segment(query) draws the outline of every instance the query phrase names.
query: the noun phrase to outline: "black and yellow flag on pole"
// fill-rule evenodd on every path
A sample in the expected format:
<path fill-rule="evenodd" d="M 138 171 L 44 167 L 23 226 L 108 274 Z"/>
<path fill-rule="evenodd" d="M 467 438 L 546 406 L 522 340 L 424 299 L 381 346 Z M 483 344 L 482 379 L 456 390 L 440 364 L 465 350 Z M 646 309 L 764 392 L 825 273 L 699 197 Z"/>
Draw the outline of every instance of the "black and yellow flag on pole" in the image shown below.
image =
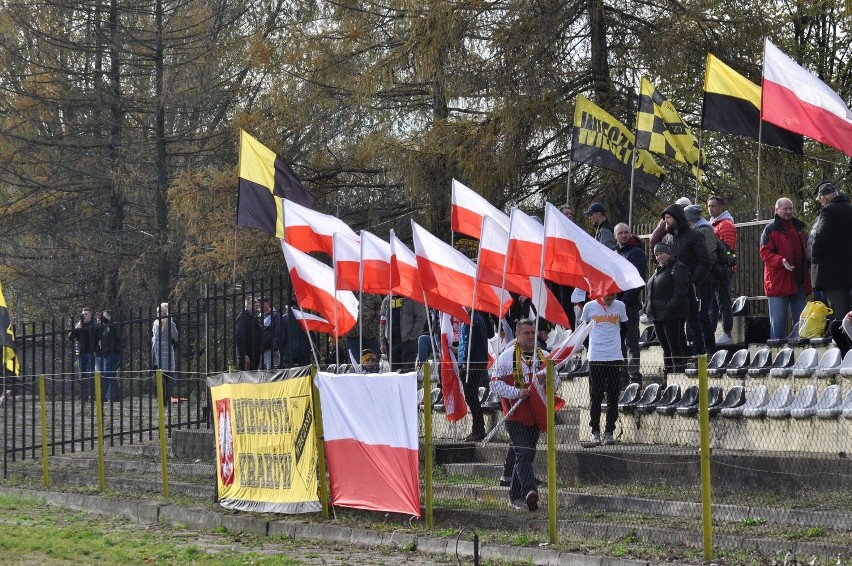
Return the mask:
<path fill-rule="evenodd" d="M 3 365 L 6 374 L 19 375 L 19 363 L 16 351 L 14 334 L 12 328 L 11 319 L 3 292 L 2 283 L 0 283 L 0 332 L 2 332 L 2 355 Z"/>
<path fill-rule="evenodd" d="M 708 52 L 707 57 L 702 114 L 702 129 L 750 137 L 768 145 L 776 146 L 802 155 L 803 137 L 764 121 L 761 126 L 760 114 L 761 100 L 761 87 L 746 78 Z"/>
<path fill-rule="evenodd" d="M 631 165 L 635 136 L 619 121 L 582 95 L 578 95 L 576 99 L 573 127 L 571 156 L 572 160 L 612 170 L 628 178 L 631 176 Z M 634 176 L 634 185 L 654 194 L 662 182 L 665 175 L 648 151 L 639 149 L 636 156 Z"/>
<path fill-rule="evenodd" d="M 287 199 L 312 209 L 314 202 L 314 196 L 300 181 L 287 163 L 249 134 L 241 130 L 239 158 L 239 190 L 237 216 L 237 224 L 245 227 L 261 229 L 281 239 L 284 238 L 282 199 Z"/>
<path fill-rule="evenodd" d="M 700 183 L 703 172 L 706 168 L 706 157 L 703 151 L 699 152 L 698 141 L 672 104 L 656 90 L 647 78 L 643 77 L 641 83 L 636 139 L 637 147 L 665 156 L 690 166 L 694 175 Z"/>

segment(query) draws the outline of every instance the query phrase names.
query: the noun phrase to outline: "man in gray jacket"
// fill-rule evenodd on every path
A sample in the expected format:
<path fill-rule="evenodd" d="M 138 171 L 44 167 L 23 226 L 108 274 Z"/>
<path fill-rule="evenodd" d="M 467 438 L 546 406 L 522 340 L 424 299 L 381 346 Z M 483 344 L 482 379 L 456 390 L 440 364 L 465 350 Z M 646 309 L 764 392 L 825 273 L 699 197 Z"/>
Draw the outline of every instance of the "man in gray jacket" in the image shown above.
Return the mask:
<path fill-rule="evenodd" d="M 426 323 L 426 311 L 424 306 L 406 297 L 394 296 L 391 302 L 391 297 L 385 297 L 381 304 L 380 315 L 380 322 L 381 350 L 383 354 L 388 354 L 393 371 L 413 371 L 417 355 L 417 341 Z"/>

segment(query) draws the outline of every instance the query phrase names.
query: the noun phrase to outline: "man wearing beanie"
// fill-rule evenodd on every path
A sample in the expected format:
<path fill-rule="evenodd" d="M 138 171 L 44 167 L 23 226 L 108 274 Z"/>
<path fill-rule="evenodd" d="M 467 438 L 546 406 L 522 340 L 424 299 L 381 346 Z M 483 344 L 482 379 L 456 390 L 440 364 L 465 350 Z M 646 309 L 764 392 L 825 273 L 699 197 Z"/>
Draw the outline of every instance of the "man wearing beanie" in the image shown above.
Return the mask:
<path fill-rule="evenodd" d="M 818 184 L 814 191 L 814 195 L 822 207 L 813 229 L 813 233 L 811 273 L 814 289 L 824 291 L 836 320 L 840 320 L 850 309 L 849 291 L 852 287 L 852 213 L 849 197 L 838 192 L 832 182 L 826 180 Z"/>

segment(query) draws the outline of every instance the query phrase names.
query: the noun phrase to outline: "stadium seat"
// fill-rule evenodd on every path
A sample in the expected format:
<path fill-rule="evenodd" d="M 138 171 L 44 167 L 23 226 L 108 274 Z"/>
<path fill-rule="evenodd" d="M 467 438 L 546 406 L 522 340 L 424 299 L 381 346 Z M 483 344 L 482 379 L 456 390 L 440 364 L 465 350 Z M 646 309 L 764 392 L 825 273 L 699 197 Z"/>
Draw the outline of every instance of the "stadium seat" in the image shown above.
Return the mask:
<path fill-rule="evenodd" d="M 814 412 L 818 419 L 831 419 L 835 418 L 841 414 L 842 391 L 840 385 L 834 384 L 825 388 L 822 393 L 814 408 Z"/>
<path fill-rule="evenodd" d="M 740 296 L 735 299 L 732 304 L 732 310 L 733 316 L 748 316 L 748 296 Z"/>
<path fill-rule="evenodd" d="M 417 392 L 417 399 L 418 405 L 422 405 L 425 393 L 423 388 L 419 388 Z"/>
<path fill-rule="evenodd" d="M 639 383 L 630 383 L 625 389 L 618 401 L 618 406 L 620 411 L 624 412 L 624 406 L 636 403 L 639 399 Z"/>
<path fill-rule="evenodd" d="M 770 339 L 766 342 L 768 346 L 775 346 L 782 345 L 788 343 L 796 343 L 799 339 L 799 326 L 797 323 L 794 327 L 790 335 L 785 338 L 777 339 Z"/>
<path fill-rule="evenodd" d="M 724 369 L 728 353 L 727 349 L 721 349 L 716 351 L 708 361 L 707 364 L 707 372 L 708 376 L 712 376 L 719 375 Z M 697 368 L 687 368 L 684 373 L 689 376 L 698 376 L 698 369 Z"/>
<path fill-rule="evenodd" d="M 708 389 L 708 408 L 711 412 L 713 408 L 720 406 L 723 400 L 722 391 L 722 386 L 710 386 Z M 696 399 L 695 403 L 685 405 L 676 407 L 677 414 L 681 416 L 693 416 L 697 414 L 699 410 L 698 398 L 696 394 Z M 689 391 L 689 387 L 680 401 L 684 404 L 684 399 L 687 398 Z M 696 393 L 698 391 L 696 387 Z"/>
<path fill-rule="evenodd" d="M 841 414 L 843 418 L 848 419 L 852 419 L 852 388 L 847 393 L 841 406 Z"/>
<path fill-rule="evenodd" d="M 768 347 L 764 347 L 756 352 L 747 368 L 746 374 L 756 376 L 763 375 L 767 375 L 771 366 L 772 360 L 771 355 L 771 351 Z"/>
<path fill-rule="evenodd" d="M 790 374 L 794 377 L 811 377 L 813 376 L 819 362 L 818 353 L 815 348 L 807 348 L 801 352 L 795 363 L 791 368 Z"/>
<path fill-rule="evenodd" d="M 709 413 L 711 417 L 713 417 L 721 413 L 725 408 L 735 412 L 739 410 L 739 414 L 731 414 L 727 416 L 739 416 L 741 412 L 740 408 L 746 401 L 744 389 L 742 385 L 736 385 L 729 390 L 720 404 L 709 407 Z"/>
<path fill-rule="evenodd" d="M 830 348 L 823 353 L 814 372 L 814 376 L 819 377 L 827 377 L 837 375 L 840 370 L 840 365 L 842 361 L 842 357 L 839 348 L 833 347 L 835 348 Z"/>
<path fill-rule="evenodd" d="M 782 418 L 789 415 L 789 411 L 788 406 L 793 402 L 793 395 L 791 387 L 785 384 L 778 387 L 773 393 L 769 401 L 765 406 L 752 410 L 743 410 L 743 416 L 751 418 L 757 418 L 766 416 L 771 409 L 776 418 Z M 787 409 L 784 415 L 783 409 Z"/>
<path fill-rule="evenodd" d="M 573 370 L 568 374 L 569 380 L 577 377 L 588 376 L 589 374 L 589 364 L 587 360 Z"/>
<path fill-rule="evenodd" d="M 657 383 L 650 383 L 645 389 L 640 399 L 634 403 L 625 405 L 621 410 L 625 413 L 633 413 L 639 405 L 655 404 L 659 398 L 661 393 L 660 390 L 660 385 Z"/>
<path fill-rule="evenodd" d="M 839 371 L 839 375 L 845 376 L 852 375 L 852 348 L 846 354 L 843 359 L 840 366 Z"/>
<path fill-rule="evenodd" d="M 691 407 L 695 405 L 696 409 L 698 405 L 698 385 L 692 385 L 687 387 L 682 396 L 679 402 L 672 406 L 664 408 L 664 412 L 661 414 L 674 414 L 678 409 Z"/>
<path fill-rule="evenodd" d="M 783 348 L 777 354 L 774 359 L 769 372 L 769 375 L 773 377 L 784 377 L 789 375 L 790 369 L 794 362 L 794 353 L 792 348 Z"/>
<path fill-rule="evenodd" d="M 653 326 L 647 326 L 642 332 L 639 339 L 639 344 L 641 348 L 645 348 L 649 347 L 653 345 L 659 345 L 659 341 L 656 335 L 655 330 Z"/>
<path fill-rule="evenodd" d="M 721 414 L 725 417 L 737 417 L 744 416 L 746 410 L 753 411 L 765 410 L 766 405 L 769 400 L 767 389 L 765 385 L 760 384 L 748 395 L 744 404 L 738 407 L 730 409 L 722 409 Z"/>
<path fill-rule="evenodd" d="M 660 414 L 674 414 L 674 406 L 681 400 L 681 392 L 679 384 L 670 384 L 664 391 L 656 405 L 652 406 L 648 406 L 641 408 L 637 408 L 637 412 L 646 413 L 650 413 L 655 411 Z M 671 411 L 667 410 L 671 407 Z"/>
<path fill-rule="evenodd" d="M 481 406 L 482 406 L 483 411 L 489 412 L 502 411 L 502 407 L 501 398 L 494 391 L 490 391 L 487 397 Z"/>
<path fill-rule="evenodd" d="M 335 373 L 337 368 L 338 367 L 334 364 L 332 364 L 327 366 L 325 371 L 329 373 Z"/>
<path fill-rule="evenodd" d="M 817 402 L 816 385 L 810 384 L 802 388 L 798 393 L 789 408 L 789 415 L 796 419 L 806 419 L 815 415 L 815 409 Z"/>
<path fill-rule="evenodd" d="M 731 359 L 725 368 L 724 373 L 726 375 L 733 376 L 746 375 L 750 361 L 750 351 L 746 348 L 737 351 L 732 355 Z"/>

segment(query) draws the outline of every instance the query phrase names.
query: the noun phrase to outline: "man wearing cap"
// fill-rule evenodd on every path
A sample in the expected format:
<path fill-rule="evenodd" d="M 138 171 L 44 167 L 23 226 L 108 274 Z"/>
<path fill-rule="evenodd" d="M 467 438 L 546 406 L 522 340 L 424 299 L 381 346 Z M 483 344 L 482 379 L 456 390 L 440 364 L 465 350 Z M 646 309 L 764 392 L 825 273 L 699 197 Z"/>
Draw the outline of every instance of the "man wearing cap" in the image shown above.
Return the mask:
<path fill-rule="evenodd" d="M 824 291 L 835 318 L 839 319 L 850 311 L 850 303 L 849 292 L 852 286 L 852 210 L 849 197 L 837 191 L 832 182 L 825 180 L 817 185 L 814 194 L 822 207 L 812 232 L 813 236 L 811 264 L 811 272 L 814 289 Z"/>
<path fill-rule="evenodd" d="M 592 202 L 584 213 L 589 219 L 595 229 L 595 239 L 615 251 L 617 245 L 615 240 L 613 227 L 605 215 L 605 208 L 603 204 L 599 202 Z"/>

